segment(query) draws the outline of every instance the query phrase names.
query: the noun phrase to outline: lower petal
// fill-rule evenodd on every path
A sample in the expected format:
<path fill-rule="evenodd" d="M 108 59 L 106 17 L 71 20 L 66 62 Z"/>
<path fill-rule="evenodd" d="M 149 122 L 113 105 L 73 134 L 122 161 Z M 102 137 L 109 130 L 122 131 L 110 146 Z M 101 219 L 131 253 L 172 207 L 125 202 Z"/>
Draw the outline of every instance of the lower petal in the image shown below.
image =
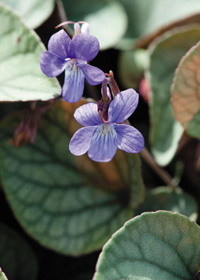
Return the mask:
<path fill-rule="evenodd" d="M 41 53 L 40 60 L 40 66 L 42 71 L 46 76 L 51 77 L 55 77 L 61 74 L 64 70 L 66 66 L 66 61 L 61 58 L 60 58 L 48 51 L 45 51 Z"/>
<path fill-rule="evenodd" d="M 128 153 L 137 153 L 141 151 L 143 149 L 144 145 L 144 139 L 142 135 L 137 129 L 130 125 L 120 124 L 116 125 L 115 126 L 115 130 L 117 134 L 118 148 Z"/>
<path fill-rule="evenodd" d="M 83 154 L 87 152 L 90 146 L 90 141 L 91 143 L 92 136 L 96 127 L 95 126 L 93 127 L 84 127 L 80 129 L 75 133 L 71 139 L 69 146 L 69 149 L 71 153 L 77 156 L 83 155 Z"/>
<path fill-rule="evenodd" d="M 81 98 L 83 94 L 84 86 L 84 75 L 82 71 L 73 63 L 72 64 L 70 60 L 67 64 L 67 67 L 65 71 L 65 79 L 62 92 L 63 98 L 68 102 L 74 103 L 78 102 Z"/>
<path fill-rule="evenodd" d="M 113 127 L 113 125 L 108 124 L 104 124 L 97 127 L 92 137 L 92 139 L 90 143 L 90 147 L 88 151 L 88 156 L 93 160 L 99 162 L 107 162 L 111 160 L 114 156 L 117 150 L 117 135 Z"/>
<path fill-rule="evenodd" d="M 103 71 L 96 67 L 92 66 L 88 64 L 78 64 L 77 66 L 81 69 L 85 76 L 87 81 L 90 85 L 97 85 L 101 83 L 105 79 L 105 75 Z"/>

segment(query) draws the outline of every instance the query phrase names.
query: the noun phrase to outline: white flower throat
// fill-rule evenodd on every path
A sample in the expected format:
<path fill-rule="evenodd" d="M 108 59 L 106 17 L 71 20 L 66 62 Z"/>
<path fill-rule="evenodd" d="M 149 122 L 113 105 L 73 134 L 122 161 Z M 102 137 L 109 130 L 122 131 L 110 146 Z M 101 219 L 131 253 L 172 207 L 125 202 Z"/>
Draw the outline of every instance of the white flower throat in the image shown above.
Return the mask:
<path fill-rule="evenodd" d="M 111 134 L 109 135 L 113 135 L 115 132 L 114 128 L 112 124 L 103 124 L 100 129 L 100 133 L 106 136 L 106 135 Z"/>

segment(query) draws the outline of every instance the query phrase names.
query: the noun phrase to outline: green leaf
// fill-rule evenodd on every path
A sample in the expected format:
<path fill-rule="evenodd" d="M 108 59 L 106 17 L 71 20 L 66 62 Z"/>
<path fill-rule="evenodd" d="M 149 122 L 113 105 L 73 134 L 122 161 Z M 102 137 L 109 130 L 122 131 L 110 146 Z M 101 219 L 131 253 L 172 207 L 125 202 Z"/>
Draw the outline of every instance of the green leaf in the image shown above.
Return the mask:
<path fill-rule="evenodd" d="M 14 280 L 28 280 L 26 279 L 32 280 L 36 280 L 38 270 L 37 263 L 35 256 L 32 251 L 29 247 L 27 243 L 15 232 L 4 225 L 0 223 L 0 264 L 5 272 L 9 279 Z M 0 273 L 0 280 L 7 279 L 5 278 L 1 278 L 1 271 Z"/>
<path fill-rule="evenodd" d="M 0 267 L 0 280 L 8 280 L 6 276 L 2 271 Z"/>
<path fill-rule="evenodd" d="M 120 2 L 123 6 L 127 14 L 128 18 L 128 27 L 125 36 L 120 44 L 122 47 L 124 42 L 126 49 L 126 41 L 132 39 L 133 42 L 132 47 L 136 40 L 142 37 L 143 40 L 147 39 L 157 33 L 157 34 L 165 28 L 172 28 L 173 26 L 169 26 L 167 25 L 177 24 L 184 19 L 189 16 L 196 14 L 200 11 L 200 2 L 197 0 L 192 0 L 188 2 L 188 0 L 167 0 L 150 0 L 120 0 Z"/>
<path fill-rule="evenodd" d="M 154 189 L 153 189 L 146 192 L 146 196 L 145 200 L 142 205 L 138 208 L 136 214 L 140 214 L 149 211 L 166 210 L 179 213 L 189 217 L 191 221 L 192 220 L 196 220 L 197 219 L 198 207 L 196 201 L 189 195 L 184 192 L 179 188 L 175 189 L 173 189 L 169 187 L 159 187 Z"/>
<path fill-rule="evenodd" d="M 131 51 L 124 51 L 120 53 L 118 64 L 119 73 L 119 77 L 122 84 L 124 88 L 131 88 L 129 87 L 137 88 L 140 81 L 144 74 L 144 70 L 147 64 L 148 60 L 148 58 L 147 51 L 143 49 L 137 49 L 139 50 Z"/>
<path fill-rule="evenodd" d="M 91 161 L 86 155 L 75 157 L 68 151 L 69 138 L 79 126 L 73 117 L 74 110 L 86 101 L 73 104 L 69 104 L 63 101 L 54 103 L 53 107 L 45 114 L 40 122 L 35 143 L 22 146 L 18 148 L 11 146 L 9 141 L 12 137 L 13 131 L 20 121 L 22 114 L 16 114 L 4 121 L 0 127 L 0 169 L 2 182 L 8 201 L 20 223 L 27 232 L 41 244 L 61 253 L 73 255 L 78 255 L 99 249 L 110 237 L 112 233 L 122 226 L 125 221 L 133 216 L 134 210 L 144 200 L 144 188 L 140 174 L 140 164 L 138 155 L 128 155 L 119 150 L 111 163 L 99 163 Z"/>
<path fill-rule="evenodd" d="M 90 1 L 92 0 L 81 0 L 83 1 L 75 0 L 62 0 L 66 13 L 68 19 L 76 22 L 81 21 L 87 21 L 90 25 L 90 33 L 95 36 L 99 39 L 100 43 L 101 50 L 109 48 L 114 46 L 120 39 L 124 35 L 127 25 L 127 19 L 126 14 L 122 6 L 118 1 L 96 0 Z"/>
<path fill-rule="evenodd" d="M 0 47 L 0 75 L 1 79 L 0 88 L 0 101 L 18 101 L 41 100 L 46 100 L 54 98 L 60 94 L 61 89 L 56 79 L 47 77 L 41 72 L 39 64 L 39 59 L 41 52 L 45 50 L 45 48 L 36 34 L 28 29 L 17 15 L 2 5 L 0 5 L 0 38 L 1 42 Z"/>
<path fill-rule="evenodd" d="M 200 97 L 198 89 L 200 85 L 200 74 L 199 70 L 200 58 L 200 43 L 198 43 L 193 47 L 191 48 L 181 60 L 176 70 L 174 77 L 173 84 L 171 90 L 171 99 L 173 110 L 175 117 L 181 124 L 188 134 L 199 139 L 200 139 Z"/>
<path fill-rule="evenodd" d="M 96 274 L 92 280 L 108 280 L 113 279 L 142 280 L 146 279 L 155 280 L 173 280 L 186 280 L 193 279 L 200 265 L 200 230 L 199 226 L 184 216 L 170 212 L 164 211 L 159 211 L 154 213 L 145 213 L 127 222 L 124 227 L 117 231 L 104 247 L 98 261 Z"/>
<path fill-rule="evenodd" d="M 15 1 L 11 0 L 2 0 L 0 1 L 8 5 L 14 9 L 23 19 L 28 27 L 34 29 L 38 27 L 50 16 L 53 11 L 55 4 L 55 0 L 28 0 L 30 1 L 22 0 Z"/>
<path fill-rule="evenodd" d="M 177 28 L 172 31 L 167 32 L 152 43 L 150 50 L 150 62 L 149 69 L 147 74 L 151 89 L 152 98 L 150 106 L 150 114 L 152 127 L 151 128 L 150 136 L 152 147 L 152 151 L 157 162 L 161 165 L 167 165 L 173 157 L 177 149 L 178 143 L 182 134 L 183 130 L 182 126 L 175 120 L 170 102 L 170 88 L 172 83 L 174 72 L 180 60 L 187 50 L 199 40 L 200 36 L 200 26 L 190 26 L 192 27 Z"/>

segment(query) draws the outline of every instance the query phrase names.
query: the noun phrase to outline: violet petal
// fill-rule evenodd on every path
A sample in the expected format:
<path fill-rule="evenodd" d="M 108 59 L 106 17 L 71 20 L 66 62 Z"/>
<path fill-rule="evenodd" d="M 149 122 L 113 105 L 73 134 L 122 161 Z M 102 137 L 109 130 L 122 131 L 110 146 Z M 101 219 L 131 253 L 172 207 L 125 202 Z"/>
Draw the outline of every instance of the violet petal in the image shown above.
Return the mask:
<path fill-rule="evenodd" d="M 83 94 L 84 86 L 84 79 L 85 77 L 82 71 L 74 64 L 73 60 L 67 63 L 67 66 L 65 72 L 65 79 L 63 87 L 62 92 L 63 99 L 67 101 L 67 102 L 71 102 L 73 103 L 78 102 L 81 98 Z"/>
<path fill-rule="evenodd" d="M 45 51 L 41 53 L 40 58 L 40 66 L 42 71 L 46 76 L 51 77 L 55 77 L 62 73 L 64 70 L 66 66 L 66 61 L 56 56 L 48 51 Z"/>
<path fill-rule="evenodd" d="M 131 153 L 137 153 L 141 151 L 143 149 L 144 145 L 144 139 L 142 135 L 137 129 L 130 125 L 122 124 L 115 124 L 114 127 L 117 134 L 118 144 L 118 148 L 126 152 Z"/>
<path fill-rule="evenodd" d="M 88 156 L 93 160 L 99 162 L 107 162 L 111 160 L 114 156 L 117 150 L 117 135 L 112 124 L 103 124 L 99 126 L 98 126 L 95 131 L 92 137 L 92 139 L 90 143 L 90 147 L 88 151 Z"/>
<path fill-rule="evenodd" d="M 48 43 L 48 50 L 57 56 L 63 59 L 67 58 L 67 50 L 68 46 L 71 41 L 71 39 L 63 29 L 59 31 L 52 35 Z"/>
<path fill-rule="evenodd" d="M 127 90 L 121 92 L 111 101 L 108 112 L 108 121 L 116 123 L 120 123 L 129 118 L 130 116 L 135 110 L 138 104 L 139 99 L 139 95 L 135 90 L 131 89 L 127 89 Z"/>
<path fill-rule="evenodd" d="M 96 128 L 95 126 L 93 127 L 84 127 L 75 132 L 75 133 L 71 139 L 70 143 L 69 144 L 69 149 L 71 153 L 77 156 L 83 155 L 83 154 L 87 152 L 90 146 L 90 141 L 91 143 L 92 136 Z"/>
<path fill-rule="evenodd" d="M 105 79 L 105 75 L 103 71 L 96 67 L 92 66 L 88 64 L 77 64 L 77 66 L 81 69 L 84 74 L 86 78 L 86 79 L 90 85 L 97 85 L 101 83 Z"/>
<path fill-rule="evenodd" d="M 97 38 L 91 35 L 87 34 L 79 34 L 73 38 L 68 47 L 68 51 L 67 52 L 69 57 L 73 58 L 80 59 L 87 61 L 87 62 L 92 60 L 98 54 L 99 50 L 99 42 Z"/>
<path fill-rule="evenodd" d="M 88 103 L 81 106 L 77 109 L 76 110 L 74 114 L 75 119 L 82 125 L 85 126 L 93 126 L 98 125 L 102 123 L 102 121 L 98 113 L 98 109 L 97 104 L 93 103 Z"/>

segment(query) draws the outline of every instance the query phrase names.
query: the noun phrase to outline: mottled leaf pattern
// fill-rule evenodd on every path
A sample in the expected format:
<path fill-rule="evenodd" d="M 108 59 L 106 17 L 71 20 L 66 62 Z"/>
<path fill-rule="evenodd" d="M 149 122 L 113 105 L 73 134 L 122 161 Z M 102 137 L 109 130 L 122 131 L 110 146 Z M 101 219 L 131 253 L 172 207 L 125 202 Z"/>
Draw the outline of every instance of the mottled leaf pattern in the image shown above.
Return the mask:
<path fill-rule="evenodd" d="M 26 231 L 43 245 L 64 254 L 77 255 L 90 252 L 100 248 L 117 229 L 128 219 L 134 215 L 134 209 L 144 200 L 144 188 L 140 174 L 140 163 L 137 155 L 127 155 L 120 150 L 111 162 L 106 164 L 93 162 L 86 155 L 79 157 L 74 157 L 68 150 L 70 136 L 80 126 L 73 117 L 74 109 L 85 101 L 81 101 L 77 104 L 69 104 L 63 101 L 55 103 L 51 109 L 43 117 L 40 123 L 35 143 L 15 148 L 11 146 L 9 141 L 12 137 L 12 131 L 19 121 L 22 115 L 16 114 L 2 123 L 0 139 L 0 166 L 3 186 L 8 200 L 17 218 Z"/>
<path fill-rule="evenodd" d="M 165 280 L 169 279 L 178 280 L 187 280 L 192 279 L 199 269 L 200 263 L 200 245 L 199 241 L 200 235 L 200 229 L 198 225 L 191 221 L 185 216 L 166 211 L 153 212 L 145 213 L 129 221 L 118 231 L 114 235 L 105 245 L 98 261 L 97 267 L 97 271 L 93 279 L 94 280 L 126 279 L 139 280 L 147 279 L 156 280 Z"/>

